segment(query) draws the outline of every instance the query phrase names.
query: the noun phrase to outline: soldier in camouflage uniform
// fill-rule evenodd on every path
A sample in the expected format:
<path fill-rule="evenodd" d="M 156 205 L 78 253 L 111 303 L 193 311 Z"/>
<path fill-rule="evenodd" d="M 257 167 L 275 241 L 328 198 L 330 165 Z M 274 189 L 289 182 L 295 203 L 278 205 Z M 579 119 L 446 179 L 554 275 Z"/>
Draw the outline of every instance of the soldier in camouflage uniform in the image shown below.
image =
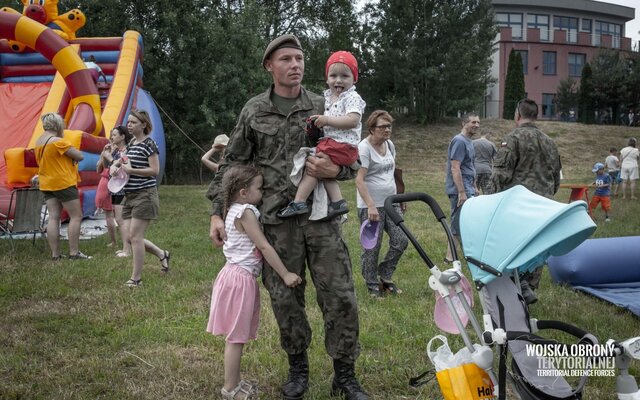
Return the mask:
<path fill-rule="evenodd" d="M 312 333 L 305 311 L 305 290 L 308 270 L 317 292 L 317 299 L 324 318 L 326 351 L 334 361 L 335 374 L 332 385 L 332 394 L 342 394 L 348 399 L 369 400 L 355 376 L 354 364 L 360 350 L 358 313 L 349 253 L 337 219 L 325 222 L 309 222 L 307 214 L 284 220 L 276 216 L 277 211 L 286 206 L 290 198 L 295 197 L 296 189 L 289 178 L 294 156 L 302 146 L 310 146 L 304 130 L 307 117 L 324 113 L 324 98 L 307 91 L 301 85 L 304 69 L 304 55 L 299 41 L 294 35 L 284 35 L 273 40 L 264 52 L 263 67 L 272 75 L 273 85 L 265 92 L 249 100 L 242 110 L 227 146 L 224 160 L 210 187 L 210 194 L 213 205 L 210 234 L 215 246 L 221 246 L 225 237 L 222 215 L 224 206 L 220 191 L 222 176 L 229 167 L 239 164 L 252 164 L 262 169 L 264 177 L 263 200 L 260 209 L 265 236 L 277 252 L 288 270 L 302 277 L 304 282 L 295 288 L 288 288 L 274 270 L 265 265 L 262 276 L 263 282 L 270 295 L 272 307 L 280 330 L 281 345 L 288 355 L 289 377 L 282 387 L 282 394 L 285 399 L 302 399 L 308 388 L 308 368 L 307 349 L 311 343 Z M 316 157 L 309 157 L 305 167 L 307 173 L 319 178 L 353 179 L 357 171 L 333 164 L 325 155 L 320 154 Z"/>
<path fill-rule="evenodd" d="M 524 99 L 519 102 L 515 112 L 515 119 L 517 127 L 504 138 L 495 160 L 492 181 L 496 193 L 506 190 L 517 185 L 522 185 L 535 193 L 552 199 L 559 187 L 561 165 L 559 153 L 556 144 L 545 134 L 538 129 L 534 124 L 537 118 L 538 110 L 537 104 L 532 99 Z M 523 296 L 529 305 L 538 300 L 533 291 L 538 287 L 543 269 L 539 268 L 534 271 L 521 277 L 521 287 Z"/>

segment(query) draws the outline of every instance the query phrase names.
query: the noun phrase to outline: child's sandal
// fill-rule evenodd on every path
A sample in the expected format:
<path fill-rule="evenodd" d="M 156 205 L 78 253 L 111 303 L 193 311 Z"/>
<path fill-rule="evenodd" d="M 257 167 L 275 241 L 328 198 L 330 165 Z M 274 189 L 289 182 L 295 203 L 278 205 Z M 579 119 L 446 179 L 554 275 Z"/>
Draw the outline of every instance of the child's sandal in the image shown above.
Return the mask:
<path fill-rule="evenodd" d="M 241 380 L 237 386 L 237 387 L 230 391 L 228 391 L 223 388 L 221 389 L 221 393 L 224 399 L 233 400 L 240 400 L 251 399 L 256 398 L 257 392 L 257 386 L 243 380 Z"/>

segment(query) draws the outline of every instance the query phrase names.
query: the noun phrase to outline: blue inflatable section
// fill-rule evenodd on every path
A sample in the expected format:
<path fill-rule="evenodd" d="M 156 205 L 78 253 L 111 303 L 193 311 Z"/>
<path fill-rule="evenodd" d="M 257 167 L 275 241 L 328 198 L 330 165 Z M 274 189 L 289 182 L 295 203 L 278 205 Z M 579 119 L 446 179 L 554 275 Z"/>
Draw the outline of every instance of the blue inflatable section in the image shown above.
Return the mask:
<path fill-rule="evenodd" d="M 89 217 L 93 216 L 96 210 L 95 201 L 96 193 L 96 189 L 92 189 L 83 191 L 82 207 L 83 213 L 83 217 Z"/>
<path fill-rule="evenodd" d="M 96 154 L 83 151 L 82 153 L 84 157 L 84 159 L 78 163 L 78 171 L 96 171 L 96 166 L 100 158 L 100 154 Z"/>
<path fill-rule="evenodd" d="M 640 317 L 640 236 L 594 239 L 587 240 L 566 255 L 557 257 L 549 257 L 548 262 L 550 274 L 556 283 L 566 284 L 627 309 Z"/>
<path fill-rule="evenodd" d="M 146 90 L 138 89 L 136 107 L 148 112 L 152 123 L 153 128 L 151 133 L 151 137 L 156 143 L 159 150 L 160 172 L 156 178 L 158 185 L 162 182 L 163 175 L 165 167 L 167 153 L 166 148 L 165 134 L 159 111 L 151 95 Z"/>

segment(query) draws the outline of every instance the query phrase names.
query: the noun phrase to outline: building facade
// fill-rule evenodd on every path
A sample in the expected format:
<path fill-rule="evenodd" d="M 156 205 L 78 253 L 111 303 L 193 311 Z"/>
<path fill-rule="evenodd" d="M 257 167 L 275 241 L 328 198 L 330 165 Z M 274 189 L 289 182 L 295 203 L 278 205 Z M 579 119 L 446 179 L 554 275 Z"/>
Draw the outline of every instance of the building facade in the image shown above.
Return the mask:
<path fill-rule="evenodd" d="M 539 104 L 539 119 L 553 119 L 557 118 L 553 102 L 559 83 L 569 77 L 579 82 L 583 66 L 593 58 L 602 47 L 632 51 L 632 40 L 625 36 L 625 23 L 634 18 L 635 9 L 603 2 L 587 0 L 539 0 L 535 2 L 524 0 L 492 0 L 499 32 L 496 39 L 491 74 L 494 81 L 487 89 L 484 107 L 486 117 L 498 118 L 502 117 L 505 81 L 509 55 L 512 49 L 520 53 L 523 63 L 525 82 L 525 90 L 528 96 Z M 509 120 L 513 116 L 503 116 Z"/>

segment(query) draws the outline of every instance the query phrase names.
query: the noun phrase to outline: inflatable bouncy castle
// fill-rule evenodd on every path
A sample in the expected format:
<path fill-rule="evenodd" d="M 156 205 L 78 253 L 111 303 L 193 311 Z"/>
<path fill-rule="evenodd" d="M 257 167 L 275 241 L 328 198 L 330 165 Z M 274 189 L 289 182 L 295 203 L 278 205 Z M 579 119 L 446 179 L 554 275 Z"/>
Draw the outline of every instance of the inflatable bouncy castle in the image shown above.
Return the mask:
<path fill-rule="evenodd" d="M 158 143 L 161 170 L 158 182 L 162 179 L 166 157 L 164 131 L 158 110 L 150 94 L 143 89 L 143 46 L 141 34 L 129 30 L 121 37 L 99 38 L 77 38 L 76 33 L 86 22 L 85 14 L 76 9 L 58 15 L 57 0 L 23 0 L 23 13 L 6 7 L 0 9 L 0 128 L 0 212 L 3 207 L 2 200 L 7 198 L 12 188 L 30 186 L 31 179 L 37 172 L 37 165 L 33 151 L 35 141 L 43 131 L 40 119 L 41 115 L 51 112 L 59 113 L 66 120 L 65 138 L 84 154 L 84 159 L 78 166 L 81 181 L 78 185 L 84 216 L 93 215 L 95 192 L 100 177 L 96 170 L 96 163 L 113 127 L 125 123 L 131 108 L 145 109 L 152 118 L 153 130 L 150 135 Z M 104 74 L 103 80 L 96 80 L 95 70 L 86 66 L 84 60 L 90 60 L 98 65 Z"/>

